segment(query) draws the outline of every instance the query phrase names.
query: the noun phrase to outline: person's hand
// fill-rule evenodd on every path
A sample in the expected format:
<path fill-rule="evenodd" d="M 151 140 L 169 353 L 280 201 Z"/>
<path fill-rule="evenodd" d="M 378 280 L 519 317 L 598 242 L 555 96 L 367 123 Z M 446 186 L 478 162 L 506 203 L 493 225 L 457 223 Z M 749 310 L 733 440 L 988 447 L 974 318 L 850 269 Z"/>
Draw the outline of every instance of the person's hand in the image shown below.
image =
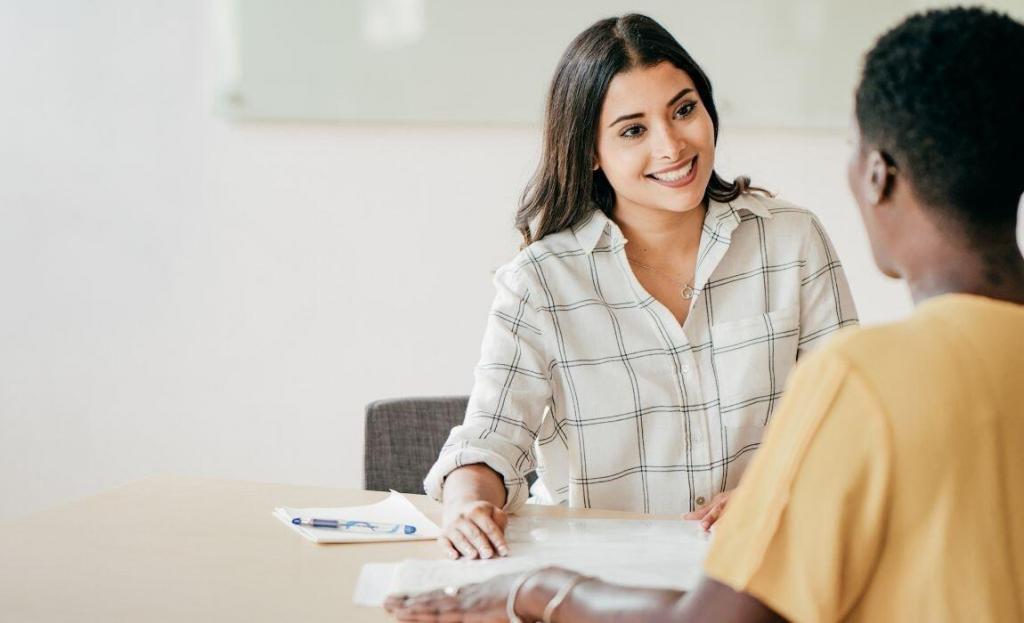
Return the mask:
<path fill-rule="evenodd" d="M 716 495 L 706 504 L 689 513 L 683 514 L 683 519 L 690 520 L 700 520 L 701 526 L 704 531 L 708 531 L 720 517 L 724 510 L 732 494 L 732 489 Z"/>
<path fill-rule="evenodd" d="M 461 556 L 468 558 L 491 558 L 496 555 L 507 556 L 508 548 L 504 533 L 508 520 L 508 515 L 501 509 L 489 502 L 476 500 L 469 502 L 457 502 L 445 506 L 442 531 L 442 536 L 437 540 L 446 550 L 450 558 L 455 559 Z"/>
<path fill-rule="evenodd" d="M 482 583 L 469 585 L 454 589 L 450 588 L 412 595 L 391 595 L 384 601 L 384 608 L 399 621 L 414 621 L 423 623 L 436 622 L 454 623 L 458 622 L 473 623 L 504 623 L 508 621 L 505 608 L 508 595 L 516 576 L 516 574 L 498 576 Z"/>

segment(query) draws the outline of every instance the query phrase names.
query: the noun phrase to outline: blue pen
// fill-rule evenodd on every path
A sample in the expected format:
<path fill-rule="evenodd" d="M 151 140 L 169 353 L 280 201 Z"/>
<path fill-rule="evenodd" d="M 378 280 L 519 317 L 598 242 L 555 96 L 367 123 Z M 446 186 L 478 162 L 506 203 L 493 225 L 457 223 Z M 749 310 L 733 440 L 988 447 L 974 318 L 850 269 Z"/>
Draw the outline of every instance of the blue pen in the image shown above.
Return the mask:
<path fill-rule="evenodd" d="M 363 521 L 359 520 L 303 518 L 294 518 L 290 521 L 296 525 L 300 525 L 317 528 L 335 529 L 353 532 L 380 534 L 394 534 L 400 531 L 406 535 L 410 535 L 416 533 L 416 527 L 412 525 Z"/>

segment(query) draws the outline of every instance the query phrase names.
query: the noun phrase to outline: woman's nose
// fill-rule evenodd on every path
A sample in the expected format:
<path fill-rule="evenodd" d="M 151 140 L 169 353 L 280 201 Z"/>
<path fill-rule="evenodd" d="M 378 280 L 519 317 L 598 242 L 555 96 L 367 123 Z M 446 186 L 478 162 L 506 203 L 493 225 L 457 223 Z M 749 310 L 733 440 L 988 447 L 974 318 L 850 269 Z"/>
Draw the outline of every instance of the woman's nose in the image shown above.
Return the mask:
<path fill-rule="evenodd" d="M 676 160 L 685 149 L 686 145 L 685 139 L 681 135 L 671 124 L 664 125 L 660 124 L 653 131 L 655 140 L 652 142 L 653 154 L 654 158 L 672 161 Z"/>

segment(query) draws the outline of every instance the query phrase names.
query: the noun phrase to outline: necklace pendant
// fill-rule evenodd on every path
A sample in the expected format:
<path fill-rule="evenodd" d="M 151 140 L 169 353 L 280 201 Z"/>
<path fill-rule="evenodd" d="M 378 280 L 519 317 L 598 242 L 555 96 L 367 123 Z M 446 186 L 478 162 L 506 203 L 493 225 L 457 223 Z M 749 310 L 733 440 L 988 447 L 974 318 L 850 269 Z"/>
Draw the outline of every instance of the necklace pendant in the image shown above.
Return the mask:
<path fill-rule="evenodd" d="M 689 300 L 693 298 L 696 293 L 695 289 L 688 285 L 682 289 L 680 293 L 683 299 Z"/>

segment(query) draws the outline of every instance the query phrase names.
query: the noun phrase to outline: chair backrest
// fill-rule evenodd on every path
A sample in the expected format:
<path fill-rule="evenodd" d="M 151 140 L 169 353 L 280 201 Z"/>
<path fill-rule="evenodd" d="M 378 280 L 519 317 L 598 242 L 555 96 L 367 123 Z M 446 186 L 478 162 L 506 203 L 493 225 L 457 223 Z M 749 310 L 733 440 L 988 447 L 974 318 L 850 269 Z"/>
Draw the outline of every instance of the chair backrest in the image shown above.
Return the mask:
<path fill-rule="evenodd" d="M 469 396 L 407 398 L 375 401 L 366 406 L 364 453 L 364 488 L 368 490 L 394 490 L 406 493 L 424 493 L 422 482 L 438 455 L 452 428 L 463 422 Z"/>

